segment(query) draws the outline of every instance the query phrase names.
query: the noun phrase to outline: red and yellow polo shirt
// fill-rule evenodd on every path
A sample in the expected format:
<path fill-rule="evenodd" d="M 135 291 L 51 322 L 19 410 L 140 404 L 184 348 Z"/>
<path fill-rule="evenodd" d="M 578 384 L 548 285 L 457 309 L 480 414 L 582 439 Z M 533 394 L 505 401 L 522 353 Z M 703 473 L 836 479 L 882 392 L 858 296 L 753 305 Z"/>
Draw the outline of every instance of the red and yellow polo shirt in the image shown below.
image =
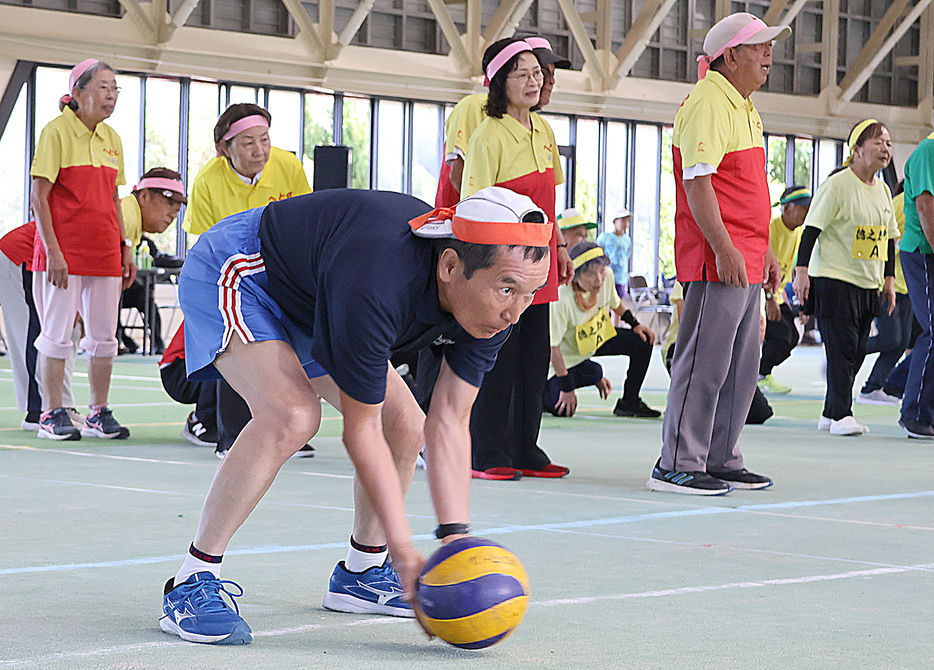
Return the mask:
<path fill-rule="evenodd" d="M 712 70 L 697 83 L 676 114 L 672 139 L 676 192 L 676 219 L 675 256 L 678 280 L 682 282 L 701 280 L 719 281 L 714 252 L 704 237 L 689 208 L 683 184 L 683 180 L 710 174 L 724 224 L 733 243 L 745 258 L 749 283 L 762 282 L 765 256 L 768 247 L 771 212 L 766 170 L 761 118 L 750 100 L 744 99 L 732 84 L 718 72 Z"/>
<path fill-rule="evenodd" d="M 451 166 L 449 162 L 458 157 L 465 159 L 468 143 L 474 132 L 487 116 L 483 110 L 487 100 L 487 93 L 465 96 L 453 109 L 446 123 L 446 135 L 443 162 L 441 168 L 435 203 L 435 207 L 447 207 L 454 206 L 460 199 L 460 195 L 451 182 Z"/>
<path fill-rule="evenodd" d="M 247 184 L 233 169 L 224 156 L 213 158 L 200 170 L 191 187 L 183 228 L 190 233 L 201 234 L 227 216 L 276 201 L 311 192 L 302 164 L 292 153 L 271 146 L 269 158 L 256 184 Z"/>
<path fill-rule="evenodd" d="M 53 183 L 49 198 L 53 228 L 71 274 L 87 276 L 122 276 L 122 243 L 114 200 L 115 187 L 125 183 L 122 144 L 118 134 L 104 123 L 99 123 L 92 133 L 68 106 L 42 130 L 30 173 L 33 178 L 43 177 Z M 37 239 L 35 246 L 34 270 L 46 271 L 46 246 Z"/>
<path fill-rule="evenodd" d="M 531 113 L 532 131 L 528 129 L 517 120 L 507 114 L 500 119 L 489 117 L 484 120 L 473 134 L 468 145 L 462 182 L 462 196 L 466 197 L 487 186 L 500 186 L 528 196 L 543 210 L 549 221 L 555 223 L 555 186 L 565 182 L 560 164 L 558 147 L 552 130 L 547 122 L 536 113 Z M 547 286 L 536 294 L 533 305 L 557 300 L 557 226 L 555 226 L 551 241 L 551 262 Z"/>

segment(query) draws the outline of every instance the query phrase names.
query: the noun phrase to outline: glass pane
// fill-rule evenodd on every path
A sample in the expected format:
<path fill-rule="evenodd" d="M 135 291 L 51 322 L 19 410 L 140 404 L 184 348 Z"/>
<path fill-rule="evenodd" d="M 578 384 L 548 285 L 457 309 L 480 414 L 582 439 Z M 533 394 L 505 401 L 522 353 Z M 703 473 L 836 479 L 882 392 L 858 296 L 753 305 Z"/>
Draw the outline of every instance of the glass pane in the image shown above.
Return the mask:
<path fill-rule="evenodd" d="M 570 143 L 570 117 L 561 115 L 547 114 L 541 114 L 542 118 L 546 120 L 551 127 L 559 146 L 568 146 Z M 555 215 L 561 213 L 568 205 L 568 200 L 569 186 L 574 186 L 567 183 L 570 179 L 570 171 L 567 158 L 563 154 L 560 158 L 560 163 L 566 182 L 556 186 Z"/>
<path fill-rule="evenodd" d="M 345 97 L 343 103 L 342 135 L 343 145 L 348 146 L 352 149 L 352 171 L 351 188 L 369 188 L 369 156 L 370 134 L 370 104 L 369 99 Z"/>
<path fill-rule="evenodd" d="M 241 103 L 249 103 L 260 104 L 258 96 L 258 89 L 253 87 L 235 86 L 230 86 L 230 104 Z"/>
<path fill-rule="evenodd" d="M 298 157 L 301 150 L 301 131 L 302 97 L 300 93 L 292 91 L 270 90 L 267 109 L 272 114 L 272 121 L 269 131 L 271 144 L 276 147 L 293 153 Z"/>
<path fill-rule="evenodd" d="M 562 115 L 546 114 L 541 114 L 541 117 L 547 121 L 551 127 L 559 146 L 566 146 L 570 144 L 570 118 Z"/>
<path fill-rule="evenodd" d="M 785 188 L 786 162 L 786 155 L 787 141 L 784 136 L 769 136 L 767 139 L 767 175 L 771 202 L 776 202 Z"/>
<path fill-rule="evenodd" d="M 140 95 L 141 79 L 138 77 L 117 75 L 117 84 L 121 89 L 114 112 L 106 122 L 119 134 L 123 146 L 125 175 L 127 184 L 118 189 L 120 196 L 125 197 L 131 193 L 132 188 L 137 182 L 142 173 L 140 137 L 141 104 Z"/>
<path fill-rule="evenodd" d="M 412 175 L 412 195 L 421 199 L 427 203 L 433 204 L 436 193 L 442 158 L 442 149 L 444 141 L 441 122 L 441 107 L 437 105 L 417 103 L 413 109 L 413 126 L 418 129 L 413 138 Z"/>
<path fill-rule="evenodd" d="M 191 184 L 199 171 L 207 162 L 216 156 L 216 152 L 213 137 L 213 130 L 218 117 L 218 87 L 214 84 L 199 82 L 191 82 L 189 91 L 188 166 L 188 184 Z"/>
<path fill-rule="evenodd" d="M 180 84 L 176 81 L 154 78 L 148 78 L 146 84 L 146 104 L 145 109 L 146 119 L 145 154 L 144 172 L 155 167 L 166 167 L 177 170 L 179 159 L 178 152 L 179 130 Z"/>
<path fill-rule="evenodd" d="M 811 169 L 813 153 L 813 144 L 812 140 L 804 138 L 796 138 L 795 143 L 795 153 L 794 180 L 797 184 L 810 187 L 811 182 Z"/>
<path fill-rule="evenodd" d="M 824 139 L 820 139 L 818 149 L 817 173 L 816 185 L 820 185 L 838 165 L 838 149 L 843 143 L 834 140 Z M 812 184 L 805 184 L 810 187 Z"/>
<path fill-rule="evenodd" d="M 303 162 L 310 184 L 314 184 L 314 147 L 333 144 L 334 110 L 334 98 L 330 95 L 309 93 L 304 96 L 304 113 L 305 117 L 304 136 L 304 151 Z"/>
<path fill-rule="evenodd" d="M 634 206 L 630 231 L 633 238 L 633 249 L 631 274 L 644 276 L 649 286 L 657 284 L 656 271 L 656 232 L 658 223 L 659 189 L 659 142 L 660 128 L 653 125 L 637 124 L 635 134 L 635 161 L 638 168 L 635 172 L 633 188 L 634 196 Z"/>
<path fill-rule="evenodd" d="M 69 70 L 44 67 L 38 67 L 36 75 L 36 98 L 35 119 L 36 141 L 38 141 L 41 131 L 49 122 L 60 114 L 59 105 L 59 99 L 68 92 L 68 82 Z"/>
<path fill-rule="evenodd" d="M 606 186 L 606 201 L 601 231 L 613 230 L 612 222 L 614 215 L 624 207 L 628 208 L 627 188 L 629 175 L 628 168 L 628 158 L 629 154 L 628 141 L 629 124 L 617 122 L 609 122 L 607 129 Z"/>
<path fill-rule="evenodd" d="M 26 146 L 26 122 L 27 88 L 25 84 L 21 89 L 17 100 L 0 141 L 0 156 L 11 158 L 0 163 L 0 234 L 3 234 L 25 222 L 24 207 L 27 147 Z"/>
<path fill-rule="evenodd" d="M 676 207 L 675 185 L 673 168 L 672 139 L 673 128 L 669 126 L 662 129 L 661 172 L 659 188 L 660 197 L 659 203 L 658 245 L 659 272 L 665 278 L 673 278 L 676 274 L 674 255 L 675 211 Z"/>
<path fill-rule="evenodd" d="M 378 144 L 377 155 L 377 162 L 376 189 L 404 192 L 404 162 L 405 148 L 404 143 L 406 135 L 404 103 L 395 101 L 379 100 L 379 107 L 377 137 Z"/>
<path fill-rule="evenodd" d="M 589 221 L 596 221 L 597 213 L 597 178 L 599 167 L 599 149 L 598 144 L 599 122 L 594 119 L 577 119 L 577 126 L 575 204 L 579 214 Z"/>

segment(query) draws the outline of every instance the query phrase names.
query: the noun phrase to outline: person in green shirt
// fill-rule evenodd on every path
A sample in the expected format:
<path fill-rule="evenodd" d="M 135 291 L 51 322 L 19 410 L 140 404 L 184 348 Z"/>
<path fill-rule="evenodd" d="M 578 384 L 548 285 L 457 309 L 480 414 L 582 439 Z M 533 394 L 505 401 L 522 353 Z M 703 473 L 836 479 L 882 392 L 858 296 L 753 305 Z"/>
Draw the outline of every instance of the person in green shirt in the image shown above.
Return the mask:
<path fill-rule="evenodd" d="M 917 146 L 906 163 L 904 193 L 905 232 L 900 245 L 902 266 L 913 311 L 922 329 L 912 351 L 911 361 L 902 404 L 900 424 L 907 432 L 909 437 L 928 439 L 934 438 L 934 366 L 931 362 L 934 316 L 931 309 L 931 300 L 934 293 L 934 252 L 931 247 L 934 242 L 934 132 Z"/>

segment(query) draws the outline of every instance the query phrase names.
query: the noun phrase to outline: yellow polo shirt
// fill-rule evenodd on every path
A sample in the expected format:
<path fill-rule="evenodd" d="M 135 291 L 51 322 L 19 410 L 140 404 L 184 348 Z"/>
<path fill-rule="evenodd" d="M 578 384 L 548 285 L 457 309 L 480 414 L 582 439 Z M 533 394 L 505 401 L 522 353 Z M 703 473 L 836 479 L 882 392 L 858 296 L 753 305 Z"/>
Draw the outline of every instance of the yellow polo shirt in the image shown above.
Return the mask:
<path fill-rule="evenodd" d="M 774 296 L 779 304 L 784 303 L 784 288 L 786 284 L 792 282 L 803 226 L 800 226 L 793 231 L 788 229 L 783 222 L 781 214 L 771 220 L 769 231 L 770 244 L 781 266 L 781 278 L 778 291 Z"/>
<path fill-rule="evenodd" d="M 683 184 L 684 180 L 710 174 L 723 222 L 734 245 L 745 257 L 748 280 L 754 284 L 762 281 L 771 215 L 771 203 L 765 167 L 765 155 L 761 119 L 751 100 L 745 99 L 729 81 L 718 72 L 711 70 L 694 88 L 676 113 L 672 138 L 676 188 L 675 257 L 679 281 L 718 280 L 715 255 L 695 221 L 689 207 Z"/>
<path fill-rule="evenodd" d="M 227 216 L 276 201 L 311 192 L 302 164 L 292 153 L 271 146 L 269 159 L 264 168 L 258 182 L 254 185 L 247 184 L 235 172 L 225 157 L 217 157 L 211 160 L 200 170 L 191 187 L 183 228 L 190 233 L 201 234 Z"/>
<path fill-rule="evenodd" d="M 113 198 L 116 187 L 125 183 L 122 143 L 117 132 L 104 123 L 99 123 L 92 133 L 68 106 L 61 114 L 46 125 L 40 135 L 30 173 L 33 178 L 46 178 L 53 184 L 49 197 L 53 228 L 71 274 L 87 276 L 122 276 L 122 242 Z M 46 250 L 44 244 L 35 244 L 34 269 L 40 272 L 46 270 Z"/>
<path fill-rule="evenodd" d="M 813 226 L 821 230 L 810 260 L 808 272 L 810 276 L 837 279 L 865 289 L 881 289 L 884 281 L 883 271 L 887 253 L 888 239 L 900 237 L 889 187 L 878 177 L 872 185 L 866 184 L 848 167 L 826 179 L 817 189 L 805 221 L 805 226 Z"/>
<path fill-rule="evenodd" d="M 445 160 L 450 160 L 457 156 L 465 158 L 470 139 L 475 131 L 485 119 L 486 115 L 483 109 L 486 104 L 488 95 L 484 93 L 469 95 L 459 101 L 452 111 L 446 123 Z"/>
<path fill-rule="evenodd" d="M 142 239 L 142 216 L 138 201 L 135 195 L 131 194 L 121 200 L 121 206 L 124 222 L 126 237 L 131 240 L 134 247 L 138 246 Z"/>
<path fill-rule="evenodd" d="M 551 126 L 536 113 L 531 113 L 531 131 L 517 120 L 507 114 L 500 118 L 487 117 L 473 134 L 469 142 L 462 181 L 462 197 L 466 197 L 487 186 L 500 186 L 528 196 L 543 211 L 550 222 L 555 223 L 556 185 L 565 183 L 560 164 L 558 147 Z M 551 241 L 550 267 L 546 286 L 536 294 L 532 304 L 540 304 L 557 300 L 557 229 L 555 228 Z"/>
<path fill-rule="evenodd" d="M 899 294 L 908 294 L 907 286 L 901 264 L 900 255 L 900 245 L 896 244 L 895 249 L 896 255 L 894 289 Z M 905 227 L 906 221 L 904 209 L 905 196 L 903 192 L 893 198 L 894 213 L 900 234 L 900 238 L 904 236 Z"/>

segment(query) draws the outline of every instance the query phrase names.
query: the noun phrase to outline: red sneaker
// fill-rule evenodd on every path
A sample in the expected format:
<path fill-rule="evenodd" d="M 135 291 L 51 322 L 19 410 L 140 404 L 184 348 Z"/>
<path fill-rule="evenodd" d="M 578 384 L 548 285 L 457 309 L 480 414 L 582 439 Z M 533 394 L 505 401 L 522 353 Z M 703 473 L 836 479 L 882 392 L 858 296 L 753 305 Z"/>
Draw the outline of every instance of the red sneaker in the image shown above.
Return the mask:
<path fill-rule="evenodd" d="M 570 472 L 569 468 L 549 463 L 540 470 L 529 470 L 525 469 L 521 470 L 521 474 L 528 477 L 551 478 L 561 478 L 567 476 Z"/>
<path fill-rule="evenodd" d="M 471 474 L 472 478 L 479 479 L 503 481 L 522 479 L 523 472 L 511 467 L 495 467 L 483 471 L 471 470 Z"/>

